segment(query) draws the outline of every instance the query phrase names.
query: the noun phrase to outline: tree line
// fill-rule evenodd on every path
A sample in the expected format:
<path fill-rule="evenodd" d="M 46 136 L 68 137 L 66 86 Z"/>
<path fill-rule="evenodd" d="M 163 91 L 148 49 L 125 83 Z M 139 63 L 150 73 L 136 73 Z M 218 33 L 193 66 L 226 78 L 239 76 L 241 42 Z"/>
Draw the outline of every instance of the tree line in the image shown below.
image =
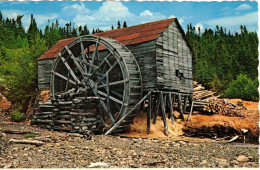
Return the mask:
<path fill-rule="evenodd" d="M 257 34 L 254 32 L 248 32 L 245 26 L 241 26 L 241 32 L 232 34 L 221 27 L 217 26 L 215 31 L 206 28 L 203 32 L 196 31 L 192 25 L 188 25 L 186 35 L 187 39 L 191 45 L 194 53 L 193 64 L 193 68 L 194 80 L 198 81 L 210 88 L 225 96 L 232 97 L 238 97 L 250 100 L 258 100 L 258 94 L 257 89 L 258 83 L 257 76 L 258 54 L 257 48 L 258 44 Z M 77 27 L 72 23 L 67 23 L 61 27 L 57 20 L 47 24 L 43 30 L 38 28 L 35 18 L 31 14 L 31 20 L 27 32 L 21 22 L 23 15 L 16 16 L 16 19 L 3 18 L 1 11 L 0 13 L 0 86 L 5 87 L 4 93 L 8 99 L 12 101 L 14 109 L 22 112 L 26 112 L 29 103 L 33 101 L 37 90 L 37 58 L 39 57 L 55 44 L 58 40 L 78 36 L 87 35 L 103 31 L 98 28 L 93 29 L 91 33 L 86 25 Z M 118 21 L 116 29 L 120 29 L 122 24 Z M 127 27 L 125 20 L 121 27 Z M 244 85 L 247 90 L 238 89 Z M 242 91 L 246 94 L 241 97 Z M 113 31 L 114 27 L 112 24 L 111 28 Z M 234 88 L 239 90 L 232 91 Z"/>
<path fill-rule="evenodd" d="M 256 32 L 249 32 L 245 26 L 240 25 L 240 32 L 236 32 L 232 33 L 224 28 L 217 25 L 214 31 L 211 29 L 205 29 L 202 33 L 200 29 L 196 31 L 194 27 L 190 24 L 187 27 L 186 37 L 192 47 L 193 53 L 193 73 L 194 79 L 209 88 L 217 92 L 224 97 L 237 98 L 241 98 L 247 100 L 253 100 L 257 101 L 259 99 L 258 94 L 258 69 L 257 71 L 258 63 L 258 38 Z"/>

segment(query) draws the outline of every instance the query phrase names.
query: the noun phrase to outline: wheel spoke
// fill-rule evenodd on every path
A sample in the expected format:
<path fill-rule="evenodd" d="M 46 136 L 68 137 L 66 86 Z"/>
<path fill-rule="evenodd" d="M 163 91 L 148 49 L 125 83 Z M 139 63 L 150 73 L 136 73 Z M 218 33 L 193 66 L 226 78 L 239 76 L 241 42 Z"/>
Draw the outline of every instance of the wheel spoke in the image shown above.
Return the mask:
<path fill-rule="evenodd" d="M 101 91 L 97 90 L 98 94 L 102 95 L 103 96 L 107 97 L 113 101 L 118 103 L 122 105 L 123 104 L 125 104 L 123 102 L 111 96 L 109 96 L 105 93 L 104 93 Z"/>
<path fill-rule="evenodd" d="M 112 122 L 116 121 L 115 120 L 112 115 L 110 111 L 102 100 L 99 100 L 99 101 L 104 109 L 108 114 Z M 92 89 L 94 93 L 97 97 L 99 97 L 98 93 L 99 91 L 95 89 L 94 85 L 92 84 L 94 84 L 92 80 L 88 80 L 87 82 Z"/>
<path fill-rule="evenodd" d="M 68 78 L 56 72 L 52 71 L 53 74 L 67 81 L 68 81 L 73 84 L 76 85 L 76 82 L 72 80 L 71 80 Z"/>
<path fill-rule="evenodd" d="M 98 44 L 99 39 L 98 37 L 96 44 L 95 45 L 94 53 L 93 51 L 92 57 L 91 64 L 94 64 L 94 61 L 96 56 L 98 52 L 98 48 L 99 42 Z M 92 69 L 92 68 L 90 68 L 89 71 L 90 74 Z"/>
<path fill-rule="evenodd" d="M 82 60 L 82 61 L 86 62 L 87 61 L 86 58 L 85 50 L 84 45 L 82 41 L 82 37 L 81 39 L 81 43 L 80 41 L 81 48 Z M 84 72 L 87 73 L 87 67 L 88 66 L 84 65 Z"/>
<path fill-rule="evenodd" d="M 105 60 L 101 60 L 103 61 L 96 67 L 98 68 L 95 68 L 91 74 L 95 74 L 100 67 L 104 64 L 106 59 L 109 57 L 110 57 L 111 53 L 108 53 L 104 59 Z"/>
<path fill-rule="evenodd" d="M 75 74 L 72 70 L 68 63 L 67 63 L 65 58 L 60 55 L 60 52 L 59 55 L 60 56 L 62 61 L 72 76 L 74 80 L 78 82 L 79 85 L 80 83 L 80 82 L 76 75 Z"/>
<path fill-rule="evenodd" d="M 110 97 L 109 92 L 109 76 L 110 75 L 106 74 L 106 83 L 107 89 L 106 87 L 107 97 L 108 95 L 107 100 L 107 106 L 110 113 L 110 104 L 109 95 Z"/>
<path fill-rule="evenodd" d="M 128 79 L 126 80 L 122 80 L 114 82 L 112 82 L 108 84 L 110 86 L 115 85 L 122 84 L 129 81 Z M 101 85 L 99 85 L 98 88 L 106 87 L 108 85 L 105 84 Z"/>
<path fill-rule="evenodd" d="M 98 68 L 98 66 L 91 64 L 89 62 L 81 60 L 77 58 L 76 59 L 73 55 L 73 59 L 71 56 L 72 59 L 82 63 L 91 67 Z"/>
<path fill-rule="evenodd" d="M 118 65 L 116 64 L 119 64 L 117 60 L 112 66 L 113 67 L 108 68 L 110 69 L 104 74 L 107 74 L 113 69 Z"/>

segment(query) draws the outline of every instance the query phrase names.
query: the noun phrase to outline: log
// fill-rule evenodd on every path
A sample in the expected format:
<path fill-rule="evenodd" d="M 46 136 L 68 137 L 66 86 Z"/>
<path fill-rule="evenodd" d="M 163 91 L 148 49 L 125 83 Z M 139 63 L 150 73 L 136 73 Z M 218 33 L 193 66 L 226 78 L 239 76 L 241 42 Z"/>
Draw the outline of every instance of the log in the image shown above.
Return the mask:
<path fill-rule="evenodd" d="M 11 139 L 10 138 L 9 143 L 24 144 L 29 144 L 39 146 L 44 144 L 44 142 L 36 140 L 28 140 L 24 139 L 20 140 L 15 139 Z"/>
<path fill-rule="evenodd" d="M 229 143 L 233 142 L 239 138 L 239 136 L 236 136 L 234 137 L 227 142 Z"/>

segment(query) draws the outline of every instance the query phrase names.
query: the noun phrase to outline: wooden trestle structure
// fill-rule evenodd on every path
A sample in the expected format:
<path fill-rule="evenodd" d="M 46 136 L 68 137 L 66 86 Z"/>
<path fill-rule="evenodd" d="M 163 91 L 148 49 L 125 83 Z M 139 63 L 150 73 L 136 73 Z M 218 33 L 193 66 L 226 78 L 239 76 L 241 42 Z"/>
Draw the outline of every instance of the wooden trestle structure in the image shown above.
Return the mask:
<path fill-rule="evenodd" d="M 187 106 L 192 106 L 192 53 L 189 45 L 184 37 L 184 33 L 179 24 L 176 18 L 125 28 L 99 33 L 95 35 L 78 37 L 60 41 L 40 58 L 38 62 L 39 76 L 39 90 L 51 89 L 51 99 L 46 103 L 41 103 L 32 123 L 51 129 L 83 132 L 87 130 L 99 133 L 109 134 L 114 133 L 120 133 L 128 130 L 142 104 L 148 101 L 147 128 L 149 134 L 151 118 L 156 124 L 156 116 L 161 115 L 163 119 L 165 128 L 165 134 L 168 135 L 166 119 L 166 112 L 168 112 L 172 122 L 174 124 L 173 105 L 177 105 L 181 115 L 181 119 L 184 119 L 183 113 L 186 112 Z"/>

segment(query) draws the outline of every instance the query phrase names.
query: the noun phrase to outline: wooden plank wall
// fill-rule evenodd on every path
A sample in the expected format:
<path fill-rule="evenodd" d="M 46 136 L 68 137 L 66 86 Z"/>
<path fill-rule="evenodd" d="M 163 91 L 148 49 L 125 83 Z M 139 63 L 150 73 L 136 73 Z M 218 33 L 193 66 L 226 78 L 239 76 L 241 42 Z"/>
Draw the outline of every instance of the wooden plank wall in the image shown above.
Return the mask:
<path fill-rule="evenodd" d="M 144 91 L 148 91 L 149 89 L 153 89 L 157 87 L 156 76 L 156 69 L 155 50 L 156 46 L 155 45 L 155 41 L 149 41 L 151 42 L 147 42 L 133 45 L 127 46 L 127 47 L 132 53 L 136 59 L 139 65 L 141 71 L 142 77 L 143 89 Z"/>
<path fill-rule="evenodd" d="M 47 59 L 45 60 L 38 60 L 38 89 L 41 90 L 49 90 L 50 88 L 50 81 L 51 71 L 53 64 L 55 60 L 56 59 Z"/>
<path fill-rule="evenodd" d="M 191 52 L 186 43 L 180 31 L 175 22 L 173 22 L 162 34 L 156 41 L 156 51 L 157 73 L 157 81 L 159 89 L 172 90 L 179 90 L 185 93 L 192 93 L 192 56 Z M 177 69 L 179 73 L 183 73 L 183 77 L 181 80 L 176 74 Z"/>

